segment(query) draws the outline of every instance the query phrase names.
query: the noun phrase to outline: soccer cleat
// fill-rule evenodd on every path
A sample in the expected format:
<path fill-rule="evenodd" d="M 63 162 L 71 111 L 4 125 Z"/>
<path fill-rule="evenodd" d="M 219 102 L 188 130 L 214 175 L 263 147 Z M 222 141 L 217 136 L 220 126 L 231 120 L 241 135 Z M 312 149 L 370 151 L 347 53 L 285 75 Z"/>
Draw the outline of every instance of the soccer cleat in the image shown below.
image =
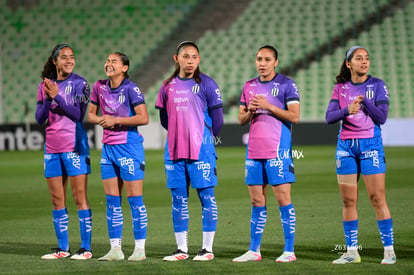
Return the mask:
<path fill-rule="evenodd" d="M 333 261 L 332 264 L 344 264 L 357 263 L 361 263 L 361 258 L 358 253 L 352 253 L 346 252 L 348 253 L 341 254 L 343 255 L 339 258 Z"/>
<path fill-rule="evenodd" d="M 70 251 L 64 251 L 59 248 L 53 248 L 52 250 L 53 252 L 49 254 L 46 254 L 41 257 L 41 259 L 50 260 L 58 259 L 62 258 L 66 258 L 70 256 Z"/>
<path fill-rule="evenodd" d="M 256 252 L 249 250 L 247 252 L 240 256 L 233 259 L 232 262 L 243 262 L 256 261 L 260 261 L 262 258 L 260 252 Z"/>
<path fill-rule="evenodd" d="M 296 257 L 294 253 L 292 252 L 285 252 L 275 260 L 277 261 L 275 262 L 281 262 L 283 263 L 287 262 L 291 262 L 296 261 Z"/>
<path fill-rule="evenodd" d="M 141 261 L 146 259 L 146 257 L 145 250 L 143 249 L 134 249 L 134 251 L 132 255 L 127 259 L 130 261 Z"/>
<path fill-rule="evenodd" d="M 214 255 L 213 253 L 206 250 L 207 249 L 203 249 L 198 252 L 198 254 L 192 259 L 195 261 L 210 261 L 214 259 Z"/>
<path fill-rule="evenodd" d="M 384 251 L 384 257 L 382 261 L 381 260 L 381 264 L 395 264 L 397 260 L 394 251 Z"/>
<path fill-rule="evenodd" d="M 98 261 L 113 261 L 124 260 L 124 255 L 121 249 L 121 247 L 113 247 L 115 248 L 111 248 L 111 249 L 107 254 L 102 257 L 99 258 Z"/>
<path fill-rule="evenodd" d="M 187 260 L 189 258 L 189 254 L 182 251 L 183 250 L 177 249 L 176 251 L 172 253 L 172 255 L 164 257 L 163 260 L 166 261 L 178 261 Z"/>
<path fill-rule="evenodd" d="M 92 258 L 92 254 L 91 251 L 89 251 L 83 248 L 80 248 L 77 252 L 70 257 L 70 259 L 75 260 L 84 260 Z"/>

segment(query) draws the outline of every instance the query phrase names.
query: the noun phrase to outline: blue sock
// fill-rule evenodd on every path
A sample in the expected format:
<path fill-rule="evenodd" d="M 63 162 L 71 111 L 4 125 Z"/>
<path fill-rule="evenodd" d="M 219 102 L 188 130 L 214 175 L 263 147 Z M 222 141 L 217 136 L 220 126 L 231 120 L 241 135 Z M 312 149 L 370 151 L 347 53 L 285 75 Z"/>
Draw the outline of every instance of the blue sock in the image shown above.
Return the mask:
<path fill-rule="evenodd" d="M 146 208 L 143 201 L 143 197 L 141 196 L 136 196 L 132 197 L 128 197 L 128 201 L 130 205 L 131 210 L 132 222 L 133 226 L 134 238 L 136 240 L 146 239 L 147 227 L 147 213 Z"/>
<path fill-rule="evenodd" d="M 121 204 L 121 196 L 116 196 L 106 195 L 107 207 L 106 206 L 107 214 L 107 222 L 109 238 L 111 239 L 118 238 L 122 238 L 123 218 L 123 216 Z"/>
<path fill-rule="evenodd" d="M 171 188 L 172 198 L 172 217 L 174 232 L 181 232 L 188 231 L 189 220 L 188 201 L 188 192 L 187 188 Z"/>
<path fill-rule="evenodd" d="M 92 213 L 91 209 L 87 209 L 85 210 L 78 210 L 78 215 L 80 228 L 81 244 L 81 248 L 83 248 L 88 251 L 91 251 L 91 247 L 92 227 Z"/>
<path fill-rule="evenodd" d="M 392 218 L 388 218 L 390 219 L 381 220 L 377 220 L 377 222 L 382 242 L 384 247 L 388 246 L 392 246 L 394 245 L 393 228 Z"/>
<path fill-rule="evenodd" d="M 257 252 L 260 250 L 260 246 L 263 233 L 264 229 L 267 219 L 267 211 L 265 206 L 259 207 L 257 207 L 253 206 L 252 208 L 250 226 L 250 245 L 249 250 L 251 250 Z"/>
<path fill-rule="evenodd" d="M 58 246 L 61 250 L 65 251 L 69 251 L 68 229 L 68 225 L 69 221 L 68 213 L 66 208 L 61 209 L 57 210 L 52 210 L 53 220 L 54 227 L 56 236 L 58 241 Z"/>
<path fill-rule="evenodd" d="M 358 219 L 354 220 L 348 221 L 343 221 L 343 225 L 345 237 L 345 240 L 347 248 L 354 247 L 355 249 L 358 245 Z"/>
<path fill-rule="evenodd" d="M 202 228 L 203 232 L 211 232 L 216 231 L 217 222 L 218 218 L 218 211 L 215 197 L 214 192 L 214 187 L 208 187 L 210 188 L 197 189 L 198 194 L 201 202 L 202 208 Z"/>
<path fill-rule="evenodd" d="M 295 229 L 296 225 L 296 216 L 294 208 L 292 202 L 291 204 L 281 207 L 279 207 L 282 225 L 283 225 L 284 237 L 285 244 L 284 247 L 284 252 L 294 252 Z"/>

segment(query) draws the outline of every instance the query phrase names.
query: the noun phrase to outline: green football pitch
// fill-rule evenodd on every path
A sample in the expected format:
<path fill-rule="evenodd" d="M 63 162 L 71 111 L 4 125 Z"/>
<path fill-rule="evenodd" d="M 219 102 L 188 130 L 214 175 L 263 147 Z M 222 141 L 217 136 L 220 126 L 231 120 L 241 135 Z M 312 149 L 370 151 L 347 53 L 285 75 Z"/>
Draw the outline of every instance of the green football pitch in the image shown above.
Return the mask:
<path fill-rule="evenodd" d="M 268 201 L 268 218 L 261 246 L 262 262 L 232 263 L 233 258 L 248 250 L 249 240 L 250 201 L 247 189 L 243 182 L 244 176 L 244 148 L 218 148 L 218 170 L 219 186 L 215 189 L 219 212 L 219 221 L 214 246 L 216 259 L 211 262 L 195 262 L 191 260 L 180 262 L 163 262 L 162 258 L 176 249 L 171 220 L 171 200 L 169 192 L 165 185 L 165 177 L 163 167 L 163 151 L 147 149 L 144 188 L 144 199 L 148 213 L 148 230 L 146 246 L 147 258 L 144 262 L 100 262 L 96 259 L 105 254 L 109 248 L 106 224 L 105 196 L 101 185 L 99 165 L 100 151 L 92 151 L 92 173 L 89 178 L 88 192 L 93 214 L 93 234 L 92 247 L 94 258 L 87 261 L 77 261 L 66 259 L 47 261 L 39 258 L 56 245 L 51 213 L 51 202 L 43 174 L 42 151 L 16 152 L 0 152 L 0 274 L 7 274 L 160 274 L 265 274 L 269 273 L 292 274 L 349 274 L 353 273 L 384 274 L 414 274 L 414 147 L 389 147 L 385 149 L 387 157 L 386 195 L 394 223 L 395 248 L 397 256 L 397 264 L 389 266 L 381 265 L 383 251 L 373 209 L 370 204 L 363 182 L 360 182 L 359 203 L 359 240 L 362 263 L 353 265 L 332 265 L 331 262 L 343 252 L 344 242 L 341 217 L 342 205 L 336 181 L 334 154 L 336 149 L 332 146 L 306 146 L 294 148 L 299 158 L 295 160 L 297 181 L 292 188 L 292 199 L 297 214 L 296 249 L 297 262 L 284 264 L 275 262 L 275 258 L 282 253 L 283 240 L 278 208 L 270 191 Z M 190 256 L 194 256 L 200 247 L 202 242 L 200 205 L 195 190 L 190 191 L 190 219 L 189 242 Z M 76 208 L 69 188 L 67 203 L 70 218 L 69 229 L 71 252 L 78 250 L 80 242 Z M 124 213 L 123 250 L 127 258 L 131 254 L 134 246 L 129 207 L 125 195 L 123 199 Z"/>

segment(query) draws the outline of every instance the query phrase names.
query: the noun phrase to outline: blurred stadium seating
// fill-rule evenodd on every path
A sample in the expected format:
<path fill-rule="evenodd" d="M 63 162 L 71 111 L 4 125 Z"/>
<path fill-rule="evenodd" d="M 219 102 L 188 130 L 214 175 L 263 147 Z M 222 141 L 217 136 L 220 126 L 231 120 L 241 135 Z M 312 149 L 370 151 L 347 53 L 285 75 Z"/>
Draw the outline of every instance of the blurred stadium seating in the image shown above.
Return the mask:
<path fill-rule="evenodd" d="M 344 51 L 351 45 L 360 44 L 369 48 L 371 59 L 371 74 L 385 80 L 390 92 L 390 118 L 414 117 L 414 98 L 412 94 L 414 69 L 414 1 L 402 0 L 368 0 L 364 1 L 350 0 L 298 0 L 286 1 L 264 0 L 251 0 L 247 7 L 228 27 L 216 30 L 205 28 L 196 41 L 200 47 L 202 59 L 200 66 L 202 71 L 212 76 L 221 87 L 225 104 L 226 122 L 233 122 L 237 120 L 239 97 L 244 81 L 256 76 L 254 56 L 258 47 L 264 44 L 273 44 L 279 51 L 279 62 L 278 71 L 291 76 L 296 82 L 301 92 L 301 120 L 323 120 L 326 107 L 330 97 L 335 77 L 343 60 Z M 4 123 L 19 123 L 25 120 L 25 107 L 29 113 L 30 121 L 34 121 L 34 115 L 37 87 L 43 65 L 56 43 L 67 42 L 73 45 L 77 59 L 76 72 L 86 77 L 91 85 L 97 80 L 105 77 L 103 65 L 108 54 L 113 51 L 122 51 L 128 54 L 134 67 L 143 66 L 151 71 L 151 64 L 146 64 L 157 48 L 177 29 L 192 27 L 183 18 L 196 11 L 195 7 L 214 1 L 186 0 L 116 1 L 94 0 L 89 1 L 75 0 L 39 0 L 29 1 L 32 5 L 9 5 L 14 1 L 0 0 L 1 5 L 0 18 L 2 79 Z M 174 69 L 169 61 L 164 65 L 165 69 L 152 84 L 144 89 L 150 115 L 156 117 L 154 106 L 156 96 L 161 83 Z M 211 14 L 212 21 L 216 18 Z"/>
<path fill-rule="evenodd" d="M 146 56 L 150 55 L 152 51 L 181 20 L 185 14 L 189 13 L 198 0 L 144 0 L 137 1 L 129 0 L 112 1 L 100 0 L 62 0 L 12 1 L 0 0 L 0 28 L 2 49 L 1 58 L 2 69 L 3 113 L 4 123 L 19 123 L 25 120 L 24 104 L 28 107 L 30 121 L 34 121 L 34 114 L 36 103 L 37 86 L 41 80 L 40 76 L 43 66 L 55 45 L 64 42 L 71 44 L 75 52 L 77 64 L 74 71 L 85 76 L 91 86 L 99 79 L 105 78 L 103 66 L 107 56 L 114 51 L 121 51 L 127 53 L 133 65 L 139 64 Z M 31 5 L 25 5 L 26 2 L 36 2 Z"/>

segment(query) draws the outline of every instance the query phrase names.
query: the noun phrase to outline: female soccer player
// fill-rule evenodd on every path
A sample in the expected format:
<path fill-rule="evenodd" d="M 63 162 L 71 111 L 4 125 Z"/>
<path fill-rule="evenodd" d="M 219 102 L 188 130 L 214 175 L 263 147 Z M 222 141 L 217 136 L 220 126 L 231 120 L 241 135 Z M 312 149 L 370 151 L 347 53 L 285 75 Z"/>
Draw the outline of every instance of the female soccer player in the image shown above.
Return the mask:
<path fill-rule="evenodd" d="M 213 243 L 218 216 L 218 212 L 213 187 L 217 185 L 216 164 L 217 156 L 215 150 L 214 138 L 219 132 L 223 123 L 222 101 L 220 91 L 215 81 L 208 76 L 200 72 L 199 65 L 200 59 L 198 46 L 194 42 L 184 41 L 178 45 L 174 60 L 176 64 L 176 70 L 161 86 L 155 107 L 160 110 L 161 125 L 168 131 L 164 158 L 167 184 L 172 196 L 172 219 L 177 246 L 177 250 L 170 255 L 162 259 L 166 261 L 177 261 L 189 259 L 187 239 L 189 220 L 188 203 L 190 182 L 197 191 L 202 207 L 202 219 L 203 241 L 202 248 L 192 260 L 199 261 L 209 261 L 214 259 L 213 248 Z"/>
<path fill-rule="evenodd" d="M 108 79 L 98 81 L 94 84 L 91 96 L 91 102 L 88 113 L 88 121 L 100 125 L 103 129 L 103 146 L 100 166 L 104 189 L 106 196 L 107 224 L 111 248 L 109 252 L 97 260 L 104 261 L 124 260 L 124 255 L 121 248 L 122 239 L 123 217 L 121 202 L 123 186 L 125 187 L 131 211 L 135 244 L 134 253 L 127 259 L 131 261 L 141 261 L 146 258 L 145 249 L 145 244 L 147 228 L 147 214 L 143 199 L 143 184 L 145 163 L 144 159 L 143 138 L 137 130 L 137 126 L 148 124 L 148 114 L 143 95 L 137 85 L 128 79 L 129 59 L 124 53 L 116 52 L 109 55 L 105 63 L 104 68 Z M 97 115 L 100 108 L 102 115 Z"/>
<path fill-rule="evenodd" d="M 80 226 L 81 247 L 70 259 L 84 260 L 92 257 L 91 248 L 92 214 L 87 197 L 87 176 L 90 172 L 90 161 L 88 139 L 82 123 L 88 104 L 90 90 L 86 80 L 73 72 L 75 61 L 74 52 L 69 44 L 58 44 L 53 50 L 44 66 L 41 76 L 43 80 L 38 87 L 36 119 L 39 124 L 46 124 L 46 140 L 44 152 L 44 172 L 51 197 L 53 208 L 53 222 L 58 243 L 58 247 L 54 249 L 52 253 L 43 255 L 41 259 L 56 259 L 70 257 L 68 233 L 69 216 L 66 206 L 66 191 L 69 179 L 75 202 L 77 206 Z"/>
<path fill-rule="evenodd" d="M 347 252 L 338 259 L 333 261 L 333 264 L 360 263 L 361 259 L 358 252 L 358 216 L 357 212 L 358 190 L 358 181 L 361 173 L 372 205 L 375 211 L 380 234 L 384 247 L 384 257 L 381 264 L 394 264 L 396 260 L 393 245 L 393 228 L 391 216 L 385 197 L 385 156 L 382 142 L 380 125 L 385 123 L 388 112 L 388 92 L 383 80 L 368 75 L 370 63 L 368 51 L 364 47 L 354 46 L 346 51 L 345 57 L 339 73 L 336 78 L 336 83 L 326 113 L 326 120 L 329 124 L 342 121 L 338 138 L 336 154 L 336 171 L 339 188 L 343 203 L 343 223 Z"/>
<path fill-rule="evenodd" d="M 256 54 L 256 66 L 259 76 L 247 81 L 244 85 L 241 96 L 239 112 L 239 123 L 243 125 L 250 123 L 249 137 L 246 155 L 245 168 L 245 182 L 248 186 L 252 206 L 250 228 L 250 246 L 248 251 L 242 255 L 232 260 L 236 262 L 261 261 L 260 246 L 261 240 L 267 218 L 266 201 L 268 185 L 271 185 L 279 207 L 284 234 L 284 253 L 275 260 L 279 262 L 291 262 L 297 260 L 294 251 L 294 242 L 296 218 L 294 208 L 291 202 L 291 183 L 295 182 L 294 167 L 292 157 L 292 137 L 291 132 L 292 124 L 298 123 L 300 110 L 299 103 L 300 98 L 297 87 L 293 81 L 284 75 L 276 73 L 275 69 L 278 64 L 278 52 L 272 45 L 266 45 L 259 48 Z"/>

